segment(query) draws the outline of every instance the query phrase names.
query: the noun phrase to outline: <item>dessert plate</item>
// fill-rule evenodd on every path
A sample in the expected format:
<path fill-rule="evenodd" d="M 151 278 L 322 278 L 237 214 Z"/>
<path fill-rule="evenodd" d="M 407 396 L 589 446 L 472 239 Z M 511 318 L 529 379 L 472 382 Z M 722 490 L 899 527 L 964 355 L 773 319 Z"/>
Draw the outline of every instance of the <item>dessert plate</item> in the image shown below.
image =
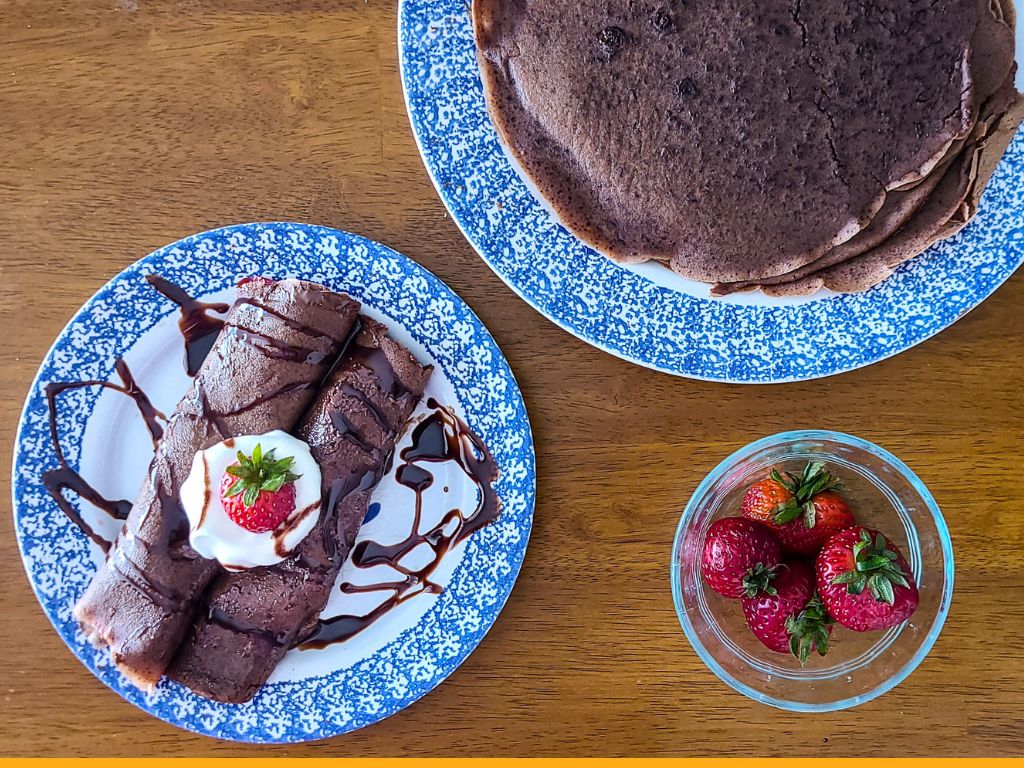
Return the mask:
<path fill-rule="evenodd" d="M 412 127 L 427 168 L 450 213 L 481 257 L 513 290 L 553 322 L 592 345 L 636 363 L 679 376 L 736 383 L 771 383 L 812 379 L 858 368 L 895 355 L 943 330 L 987 298 L 1024 261 L 1024 132 L 1017 135 L 988 187 L 976 219 L 963 232 L 903 266 L 889 279 L 865 293 L 840 295 L 823 291 L 807 298 L 775 299 L 754 293 L 711 299 L 706 285 L 683 279 L 657 264 L 617 265 L 582 244 L 556 221 L 510 162 L 488 117 L 476 60 L 471 17 L 466 0 L 402 0 L 399 11 L 399 40 L 402 78 Z"/>
<path fill-rule="evenodd" d="M 406 257 L 364 238 L 327 228 L 299 224 L 273 223 L 233 226 L 191 236 L 150 254 L 112 279 L 73 318 L 44 359 L 27 399 L 16 444 L 13 474 L 14 515 L 19 544 L 29 579 L 47 616 L 76 656 L 101 680 L 138 707 L 173 724 L 205 735 L 251 742 L 294 742 L 334 736 L 376 722 L 407 706 L 443 681 L 471 652 L 494 623 L 515 582 L 527 546 L 535 497 L 535 462 L 530 427 L 520 391 L 499 348 L 471 309 L 441 281 Z M 501 471 L 493 487 L 502 505 L 501 516 L 446 555 L 430 579 L 444 587 L 441 595 L 421 594 L 404 602 L 346 640 L 321 649 L 291 650 L 253 701 L 242 705 L 221 704 L 199 697 L 181 685 L 164 680 L 151 694 L 128 685 L 103 651 L 91 648 L 70 614 L 104 554 L 58 507 L 40 478 L 58 464 L 50 433 L 46 383 L 98 380 L 120 383 L 114 364 L 121 358 L 157 410 L 169 414 L 188 387 L 177 307 L 153 289 L 144 276 L 155 272 L 204 302 L 230 301 L 238 278 L 250 275 L 305 278 L 347 293 L 363 303 L 363 312 L 387 324 L 393 337 L 436 368 L 418 413 L 430 397 L 452 408 L 485 440 Z M 93 386 L 60 394 L 55 428 L 68 465 L 107 499 L 134 499 L 153 453 L 149 432 L 132 399 L 113 389 Z M 385 542 L 408 536 L 416 494 L 395 482 L 393 469 L 377 488 L 359 537 Z M 444 502 L 425 494 L 422 526 L 431 526 L 476 487 L 454 468 L 442 466 L 434 473 L 450 494 Z M 365 615 L 390 596 L 387 592 L 345 595 L 336 590 L 322 616 Z M 120 524 L 77 496 L 65 494 L 98 538 L 113 538 Z M 360 573 L 349 561 L 339 579 L 362 584 L 388 581 L 387 574 Z M 396 453 L 412 440 L 408 433 L 398 442 Z"/>

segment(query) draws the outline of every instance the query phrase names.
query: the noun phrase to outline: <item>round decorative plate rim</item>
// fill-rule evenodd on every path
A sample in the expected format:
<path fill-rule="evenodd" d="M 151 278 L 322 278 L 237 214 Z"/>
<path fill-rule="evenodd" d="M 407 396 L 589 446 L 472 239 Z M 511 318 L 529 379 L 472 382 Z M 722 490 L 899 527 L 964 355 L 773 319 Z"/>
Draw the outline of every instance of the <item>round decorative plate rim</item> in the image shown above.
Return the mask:
<path fill-rule="evenodd" d="M 127 267 L 100 288 L 71 318 L 42 360 L 22 410 L 12 464 L 12 497 L 17 543 L 31 586 L 45 614 L 74 655 L 101 681 L 134 705 L 171 724 L 206 736 L 257 743 L 294 743 L 340 735 L 377 722 L 412 704 L 445 680 L 474 650 L 497 619 L 517 579 L 528 543 L 536 494 L 536 467 L 530 424 L 518 384 L 496 342 L 469 306 L 431 272 L 394 250 L 360 236 L 322 226 L 287 222 L 228 225 L 192 235 L 160 248 Z M 43 387 L 61 369 L 87 370 L 82 378 L 110 378 L 115 358 L 126 353 L 148 329 L 177 310 L 159 296 L 131 295 L 141 289 L 139 276 L 157 270 L 199 297 L 231 285 L 237 277 L 255 272 L 330 282 L 325 273 L 354 282 L 334 286 L 402 320 L 408 332 L 434 356 L 458 392 L 466 421 L 485 438 L 502 471 L 495 487 L 503 506 L 501 519 L 471 536 L 448 587 L 422 618 L 376 652 L 351 667 L 301 680 L 268 683 L 248 705 L 227 705 L 204 699 L 175 683 L 164 681 L 154 693 L 144 693 L 128 684 L 110 663 L 108 654 L 89 645 L 70 616 L 70 608 L 93 569 L 87 540 L 55 506 L 39 482 L 41 460 L 51 459 Z M 129 296 L 142 302 L 131 307 L 138 325 L 118 328 L 121 337 L 105 351 L 82 352 L 82 335 L 100 327 L 107 300 L 122 302 Z M 382 279 L 403 302 L 402 309 L 374 300 L 371 284 Z M 62 410 L 60 423 L 77 419 L 86 422 L 100 393 L 90 393 L 73 417 Z M 62 572 L 38 563 L 35 548 L 42 544 L 60 555 Z M 449 359 L 472 348 L 476 354 L 464 370 L 456 370 Z M 390 680 L 368 678 L 371 664 L 386 665 Z M 81 434 L 74 445 L 64 445 L 70 465 L 76 467 Z M 483 368 L 489 375 L 487 387 L 465 384 L 479 379 Z M 467 335 L 461 339 L 450 330 L 456 322 Z M 441 320 L 439 311 L 450 311 L 452 318 Z M 67 361 L 54 362 L 70 350 Z M 435 318 L 431 330 L 421 327 Z M 362 266 L 354 254 L 360 248 Z M 40 432 L 47 432 L 40 449 Z"/>
<path fill-rule="evenodd" d="M 512 167 L 487 116 L 473 45 L 469 6 L 462 0 L 400 0 L 398 30 L 400 68 L 405 102 L 416 143 L 435 188 L 459 229 L 484 261 L 517 295 L 562 329 L 617 357 L 662 372 L 695 379 L 731 383 L 780 383 L 809 380 L 851 371 L 892 357 L 936 335 L 983 302 L 1024 262 L 1024 223 L 1013 226 L 1013 218 L 1024 206 L 1024 134 L 1018 134 L 1004 157 L 983 198 L 978 218 L 956 237 L 933 246 L 928 253 L 900 267 L 888 280 L 865 293 L 834 295 L 803 303 L 774 306 L 739 304 L 700 298 L 662 287 L 595 253 L 553 220 Z"/>

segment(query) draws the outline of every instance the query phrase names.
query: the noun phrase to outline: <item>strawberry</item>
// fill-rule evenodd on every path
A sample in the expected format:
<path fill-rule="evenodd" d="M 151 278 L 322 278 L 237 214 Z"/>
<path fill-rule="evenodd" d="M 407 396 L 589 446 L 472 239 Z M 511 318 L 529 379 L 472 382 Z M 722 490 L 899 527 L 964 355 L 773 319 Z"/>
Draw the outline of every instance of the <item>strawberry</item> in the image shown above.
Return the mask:
<path fill-rule="evenodd" d="M 293 457 L 275 458 L 273 448 L 264 455 L 258 443 L 249 457 L 240 451 L 236 454 L 238 461 L 227 468 L 221 482 L 220 493 L 223 508 L 230 519 L 241 527 L 256 533 L 275 530 L 295 509 L 296 493 L 294 482 L 299 476 L 292 472 Z"/>
<path fill-rule="evenodd" d="M 810 461 L 800 475 L 787 472 L 785 478 L 775 469 L 769 477 L 754 484 L 746 492 L 741 507 L 742 516 L 766 524 L 775 532 L 787 553 L 802 557 L 813 557 L 830 536 L 854 524 L 855 520 L 844 498 L 836 492 L 841 486 L 819 461 Z"/>
<path fill-rule="evenodd" d="M 778 540 L 768 528 L 758 523 L 739 517 L 730 517 L 718 520 L 709 527 L 706 535 L 701 558 L 701 572 L 709 587 L 723 596 L 737 598 L 746 593 L 755 594 L 766 586 L 771 577 L 772 570 L 781 560 L 781 550 Z"/>
<path fill-rule="evenodd" d="M 791 561 L 780 566 L 767 587 L 755 595 L 745 595 L 742 599 L 742 608 L 748 626 L 761 643 L 773 651 L 792 654 L 804 665 L 813 650 L 824 656 L 828 649 L 832 622 L 814 591 L 815 575 L 810 566 L 800 561 Z"/>
<path fill-rule="evenodd" d="M 860 527 L 852 527 L 832 536 L 818 555 L 816 566 L 817 589 L 828 612 L 838 623 L 854 631 L 873 631 L 895 626 L 909 617 L 917 608 L 919 597 L 908 563 L 898 549 L 878 531 Z"/>

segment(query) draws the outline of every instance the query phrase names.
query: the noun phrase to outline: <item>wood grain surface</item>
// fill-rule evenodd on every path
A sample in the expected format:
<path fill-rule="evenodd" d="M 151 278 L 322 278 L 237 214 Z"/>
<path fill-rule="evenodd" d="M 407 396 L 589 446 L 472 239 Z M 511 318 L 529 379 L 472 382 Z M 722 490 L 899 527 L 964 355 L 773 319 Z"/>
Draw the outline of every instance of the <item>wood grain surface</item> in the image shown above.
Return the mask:
<path fill-rule="evenodd" d="M 0 520 L 0 754 L 95 755 L 471 755 L 1023 754 L 1024 668 L 1018 648 L 1024 629 L 1024 488 L 1019 464 L 1024 427 L 1024 274 L 1018 274 L 978 309 L 933 340 L 867 369 L 801 385 L 735 386 L 689 381 L 655 373 L 604 354 L 558 329 L 513 295 L 472 251 L 436 196 L 416 150 L 405 113 L 397 64 L 395 3 L 376 0 L 305 2 L 222 0 L 0 0 L 0 384 L 0 465 L 9 466 L 20 407 L 40 359 L 72 313 L 110 277 L 149 251 L 197 230 L 252 220 L 301 220 L 350 230 L 390 245 L 432 270 L 466 300 L 493 332 L 521 383 L 535 432 L 539 475 L 535 529 L 519 581 L 499 621 L 475 653 L 447 682 L 408 709 L 361 732 L 309 745 L 259 748 L 196 737 L 150 717 L 104 687 L 74 659 L 42 614 L 25 578 L 14 539 L 6 474 Z M 680 631 L 669 592 L 667 563 L 679 510 L 704 474 L 729 452 L 764 434 L 806 426 L 840 429 L 876 441 L 905 459 L 934 492 L 953 530 L 957 569 L 955 597 L 945 630 L 921 668 L 896 690 L 854 711 L 801 717 L 760 706 L 733 692 L 703 667 Z"/>

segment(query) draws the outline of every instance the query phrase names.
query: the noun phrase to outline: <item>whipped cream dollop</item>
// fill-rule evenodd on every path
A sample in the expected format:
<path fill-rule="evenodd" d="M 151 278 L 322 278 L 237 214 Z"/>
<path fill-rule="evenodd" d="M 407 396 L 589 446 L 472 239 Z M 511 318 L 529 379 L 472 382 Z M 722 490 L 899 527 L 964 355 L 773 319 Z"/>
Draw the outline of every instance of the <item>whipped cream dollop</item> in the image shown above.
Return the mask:
<path fill-rule="evenodd" d="M 190 524 L 190 544 L 197 553 L 209 559 L 215 559 L 226 569 L 234 571 L 276 564 L 289 557 L 318 522 L 321 506 L 321 472 L 306 443 L 284 431 L 276 430 L 260 435 L 245 435 L 228 439 L 195 454 L 189 475 L 179 490 L 181 502 Z M 265 456 L 273 449 L 277 458 L 294 457 L 292 472 L 300 476 L 294 481 L 296 494 L 295 508 L 285 521 L 272 530 L 258 533 L 250 531 L 234 522 L 223 508 L 220 489 L 222 480 L 228 467 L 237 462 L 238 451 L 250 457 L 258 444 Z"/>

